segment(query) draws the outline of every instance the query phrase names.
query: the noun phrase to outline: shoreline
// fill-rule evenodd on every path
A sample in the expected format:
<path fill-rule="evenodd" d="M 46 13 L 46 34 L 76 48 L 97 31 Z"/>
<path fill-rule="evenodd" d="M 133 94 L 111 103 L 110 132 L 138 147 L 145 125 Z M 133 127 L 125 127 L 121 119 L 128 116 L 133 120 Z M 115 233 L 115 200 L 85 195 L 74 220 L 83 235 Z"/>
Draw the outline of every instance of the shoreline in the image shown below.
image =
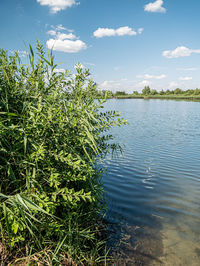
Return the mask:
<path fill-rule="evenodd" d="M 160 95 L 156 96 L 144 96 L 138 95 L 140 96 L 129 95 L 125 95 L 123 96 L 117 96 L 111 97 L 107 97 L 107 99 L 145 99 L 143 100 L 153 99 L 170 100 L 179 100 L 196 101 L 200 101 L 200 96 L 179 96 L 181 95 L 176 96 L 172 96 L 168 95 L 170 96 L 163 95 L 165 96 Z"/>

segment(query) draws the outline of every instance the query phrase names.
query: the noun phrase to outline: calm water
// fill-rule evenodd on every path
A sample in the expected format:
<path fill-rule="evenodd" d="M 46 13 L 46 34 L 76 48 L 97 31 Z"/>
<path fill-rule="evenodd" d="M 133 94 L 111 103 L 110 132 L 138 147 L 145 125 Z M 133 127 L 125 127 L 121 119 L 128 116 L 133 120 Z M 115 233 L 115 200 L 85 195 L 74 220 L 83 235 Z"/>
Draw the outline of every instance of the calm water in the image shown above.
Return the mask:
<path fill-rule="evenodd" d="M 124 154 L 117 157 L 107 156 L 103 163 L 108 172 L 103 176 L 103 182 L 105 189 L 105 197 L 108 207 L 108 212 L 106 218 L 110 225 L 111 239 L 108 243 L 118 258 L 118 265 L 200 265 L 200 102 L 195 102 L 160 100 L 141 100 L 128 99 L 124 100 L 109 100 L 105 106 L 105 110 L 117 110 L 122 112 L 122 116 L 129 121 L 129 126 L 111 129 L 116 141 L 124 147 Z"/>

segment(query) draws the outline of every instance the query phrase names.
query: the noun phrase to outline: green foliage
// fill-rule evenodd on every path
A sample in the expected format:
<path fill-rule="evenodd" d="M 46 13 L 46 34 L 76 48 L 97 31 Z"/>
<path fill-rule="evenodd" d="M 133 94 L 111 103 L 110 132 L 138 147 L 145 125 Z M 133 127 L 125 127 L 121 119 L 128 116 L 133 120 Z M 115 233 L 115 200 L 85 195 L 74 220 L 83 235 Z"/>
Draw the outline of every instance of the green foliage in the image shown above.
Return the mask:
<path fill-rule="evenodd" d="M 101 205 L 102 189 L 100 182 L 100 176 L 101 170 L 96 165 L 98 157 L 103 157 L 111 149 L 116 149 L 117 145 L 110 145 L 108 141 L 112 137 L 106 132 L 113 126 L 118 126 L 127 123 L 119 117 L 120 113 L 102 111 L 104 100 L 95 100 L 97 90 L 88 70 L 84 70 L 80 64 L 76 65 L 76 74 L 74 78 L 69 72 L 59 73 L 55 70 L 57 66 L 54 62 L 54 56 L 50 50 L 46 57 L 41 43 L 37 42 L 36 54 L 30 47 L 28 66 L 22 63 L 17 53 L 13 56 L 9 56 L 5 50 L 0 50 L 0 171 L 1 175 L 0 186 L 0 228 L 1 242 L 9 254 L 18 250 L 29 250 L 27 246 L 31 247 L 31 253 L 37 252 L 48 249 L 48 256 L 54 265 L 60 263 L 64 255 L 73 260 L 85 262 L 91 259 L 92 250 L 98 247 L 93 223 L 102 207 Z M 94 255 L 93 260 L 97 259 Z"/>
<path fill-rule="evenodd" d="M 164 90 L 161 90 L 159 94 L 162 95 L 166 94 L 165 93 Z"/>
<path fill-rule="evenodd" d="M 151 91 L 149 86 L 145 86 L 143 90 L 142 89 L 142 94 L 144 95 L 148 95 L 152 92 Z"/>
<path fill-rule="evenodd" d="M 194 95 L 200 95 L 200 89 L 196 88 L 193 92 Z"/>
<path fill-rule="evenodd" d="M 124 91 L 116 91 L 115 96 L 127 95 L 126 94 L 126 92 Z"/>
<path fill-rule="evenodd" d="M 151 90 L 149 86 L 145 86 L 141 93 L 140 93 L 137 91 L 133 91 L 133 93 L 131 94 L 129 94 L 124 91 L 118 91 L 114 94 L 110 91 L 105 91 L 105 90 L 98 94 L 98 97 L 101 96 L 109 98 L 112 98 L 113 96 L 117 98 L 122 98 L 126 99 L 131 98 L 136 98 L 140 97 L 144 98 L 159 98 L 160 95 L 163 100 L 163 98 L 170 99 L 186 99 L 199 100 L 200 94 L 200 89 L 194 89 L 196 90 L 190 89 L 186 90 L 182 90 L 178 88 L 174 90 L 169 90 L 168 88 L 165 92 L 162 88 L 162 90 L 158 92 L 155 89 Z"/>
<path fill-rule="evenodd" d="M 112 98 L 114 95 L 112 91 L 110 90 L 102 90 L 100 96 L 104 98 Z"/>
<path fill-rule="evenodd" d="M 174 94 L 172 93 L 174 92 L 169 90 L 169 89 L 167 90 L 166 91 L 166 95 Z"/>
<path fill-rule="evenodd" d="M 155 95 L 159 93 L 154 89 L 152 90 L 151 90 L 150 94 L 153 95 Z"/>
<path fill-rule="evenodd" d="M 176 88 L 174 91 L 174 94 L 178 94 L 176 95 L 181 94 L 184 92 L 180 89 L 180 88 Z"/>

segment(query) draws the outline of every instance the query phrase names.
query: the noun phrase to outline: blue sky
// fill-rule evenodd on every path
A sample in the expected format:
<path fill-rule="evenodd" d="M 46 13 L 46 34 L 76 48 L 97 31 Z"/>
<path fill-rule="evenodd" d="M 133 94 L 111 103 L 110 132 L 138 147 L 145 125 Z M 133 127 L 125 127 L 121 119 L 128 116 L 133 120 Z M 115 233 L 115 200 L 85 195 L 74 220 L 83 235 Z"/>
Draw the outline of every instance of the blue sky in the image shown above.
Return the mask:
<path fill-rule="evenodd" d="M 9 51 L 20 50 L 22 58 L 27 44 L 35 44 L 37 38 L 50 49 L 53 45 L 57 63 L 63 63 L 60 68 L 73 70 L 73 66 L 80 61 L 85 67 L 90 68 L 93 78 L 99 85 L 100 89 L 123 90 L 130 92 L 136 90 L 141 91 L 145 85 L 149 85 L 152 89 L 162 90 L 179 88 L 183 89 L 200 87 L 200 37 L 199 33 L 200 19 L 199 13 L 200 9 L 200 1 L 193 0 L 98 0 L 0 0 L 0 18 L 1 28 L 0 47 Z"/>

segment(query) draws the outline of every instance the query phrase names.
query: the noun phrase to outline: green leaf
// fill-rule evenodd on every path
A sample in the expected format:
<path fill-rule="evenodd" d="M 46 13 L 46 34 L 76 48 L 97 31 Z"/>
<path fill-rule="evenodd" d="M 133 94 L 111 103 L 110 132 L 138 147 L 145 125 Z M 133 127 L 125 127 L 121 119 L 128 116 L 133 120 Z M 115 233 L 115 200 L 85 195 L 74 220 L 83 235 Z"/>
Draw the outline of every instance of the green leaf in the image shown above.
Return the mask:
<path fill-rule="evenodd" d="M 16 234 L 17 234 L 19 227 L 18 222 L 17 224 L 15 220 L 12 225 L 12 229 L 15 235 Z"/>

